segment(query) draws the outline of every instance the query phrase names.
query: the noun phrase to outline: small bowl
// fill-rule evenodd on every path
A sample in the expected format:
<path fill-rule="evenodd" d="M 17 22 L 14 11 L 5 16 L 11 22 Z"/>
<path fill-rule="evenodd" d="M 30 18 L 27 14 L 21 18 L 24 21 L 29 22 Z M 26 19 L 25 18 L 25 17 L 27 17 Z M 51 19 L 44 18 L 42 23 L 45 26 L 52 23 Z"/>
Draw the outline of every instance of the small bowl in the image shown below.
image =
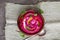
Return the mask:
<path fill-rule="evenodd" d="M 29 10 L 25 10 L 25 12 L 20 14 L 18 17 L 17 23 L 18 25 L 19 30 L 20 30 L 24 33 L 28 35 L 33 35 L 38 33 L 41 32 L 42 28 L 43 30 L 44 24 L 44 19 L 40 12 L 38 10 L 37 12 L 35 8 L 35 10 L 33 9 L 27 9 Z"/>

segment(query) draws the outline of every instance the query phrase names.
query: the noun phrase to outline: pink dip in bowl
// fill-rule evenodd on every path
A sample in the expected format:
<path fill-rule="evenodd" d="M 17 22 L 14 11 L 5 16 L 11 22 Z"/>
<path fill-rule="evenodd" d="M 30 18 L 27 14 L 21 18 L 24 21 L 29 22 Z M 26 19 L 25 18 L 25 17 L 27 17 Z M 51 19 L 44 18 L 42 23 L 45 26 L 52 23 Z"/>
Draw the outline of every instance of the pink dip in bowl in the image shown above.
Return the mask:
<path fill-rule="evenodd" d="M 24 33 L 28 35 L 32 35 L 36 34 L 42 30 L 44 26 L 44 20 L 43 16 L 39 13 L 35 13 L 35 11 L 33 10 L 27 10 L 23 15 L 19 15 L 17 22 L 18 26 L 19 29 Z"/>

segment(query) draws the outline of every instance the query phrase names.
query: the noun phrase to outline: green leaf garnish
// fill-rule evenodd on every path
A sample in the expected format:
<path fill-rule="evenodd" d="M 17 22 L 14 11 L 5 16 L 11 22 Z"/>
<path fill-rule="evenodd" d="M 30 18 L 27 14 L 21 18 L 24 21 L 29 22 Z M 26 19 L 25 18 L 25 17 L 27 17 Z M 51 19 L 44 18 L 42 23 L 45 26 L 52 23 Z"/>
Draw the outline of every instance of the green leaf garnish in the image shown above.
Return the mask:
<path fill-rule="evenodd" d="M 19 32 L 19 33 L 21 37 L 25 37 L 25 34 L 21 32 Z"/>
<path fill-rule="evenodd" d="M 39 11 L 41 14 L 45 12 L 41 9 L 39 9 Z"/>
<path fill-rule="evenodd" d="M 25 13 L 25 10 L 22 10 L 21 13 Z"/>
<path fill-rule="evenodd" d="M 22 16 L 25 12 L 25 10 L 22 10 L 21 13 Z"/>
<path fill-rule="evenodd" d="M 36 6 L 39 10 L 40 14 L 44 13 L 44 11 L 37 6 Z"/>

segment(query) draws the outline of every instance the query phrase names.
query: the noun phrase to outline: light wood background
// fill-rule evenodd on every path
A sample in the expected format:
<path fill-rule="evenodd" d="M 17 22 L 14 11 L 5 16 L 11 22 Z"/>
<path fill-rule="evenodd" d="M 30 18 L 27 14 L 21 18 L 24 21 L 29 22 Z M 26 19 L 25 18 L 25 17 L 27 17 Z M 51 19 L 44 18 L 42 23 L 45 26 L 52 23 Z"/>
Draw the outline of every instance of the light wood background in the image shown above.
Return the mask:
<path fill-rule="evenodd" d="M 41 14 L 44 16 L 45 22 L 45 27 L 47 32 L 45 36 L 40 37 L 36 36 L 32 38 L 28 39 L 29 40 L 60 40 L 60 2 L 42 2 L 42 3 L 37 5 L 40 5 L 37 7 L 40 7 L 44 12 L 44 14 Z M 5 6 L 6 10 L 6 16 L 5 14 L 6 18 L 6 25 L 5 30 L 6 40 L 22 40 L 19 35 L 19 33 L 15 30 L 18 30 L 17 24 L 16 20 L 17 22 L 17 18 L 20 13 L 20 11 L 24 9 L 24 8 L 30 6 L 28 5 L 22 5 L 11 3 L 6 3 L 6 8 Z"/>

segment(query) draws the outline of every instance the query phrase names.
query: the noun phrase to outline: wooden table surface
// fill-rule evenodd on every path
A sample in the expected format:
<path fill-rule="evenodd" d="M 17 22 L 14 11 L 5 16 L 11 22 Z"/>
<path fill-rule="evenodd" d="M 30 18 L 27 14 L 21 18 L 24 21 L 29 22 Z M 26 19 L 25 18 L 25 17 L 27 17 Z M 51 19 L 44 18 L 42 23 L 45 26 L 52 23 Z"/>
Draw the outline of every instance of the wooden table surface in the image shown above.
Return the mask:
<path fill-rule="evenodd" d="M 5 24 L 6 22 L 5 22 L 5 12 L 6 10 L 5 10 L 5 4 L 6 2 L 9 2 L 9 3 L 20 3 L 21 2 L 21 0 L 0 0 L 0 40 L 5 40 Z M 58 22 L 60 22 L 60 20 L 58 20 L 60 18 L 60 15 L 59 18 L 58 18 L 58 15 L 55 15 L 57 19 L 58 18 L 57 20 L 58 20 Z M 47 1 L 58 1 L 59 2 L 59 0 L 47 0 Z M 55 22 L 55 21 L 50 21 L 50 22 L 48 21 L 50 24 L 51 22 Z M 54 40 L 58 40 L 58 39 L 54 39 Z M 59 11 L 56 11 L 60 13 Z M 48 18 L 48 15 L 47 18 Z M 59 3 L 58 4 L 59 5 Z M 52 5 L 50 4 L 50 5 Z M 48 5 L 48 6 L 50 6 Z M 54 5 L 54 4 L 53 4 Z M 45 7 L 46 8 L 46 7 Z M 49 8 L 49 7 L 48 7 Z M 59 7 L 58 7 L 59 8 Z M 54 8 L 53 8 L 54 9 Z M 45 10 L 45 9 L 44 9 Z M 51 9 L 50 9 L 51 10 Z M 59 10 L 59 9 L 58 10 Z M 51 15 L 52 16 L 52 15 Z M 55 18 L 54 18 L 55 19 Z M 57 21 L 56 22 L 57 22 Z M 16 23 L 16 22 L 15 22 Z M 57 25 L 57 24 L 56 24 Z M 59 25 L 60 25 L 60 24 Z M 58 36 L 59 37 L 59 36 Z M 34 38 L 35 39 L 35 38 Z M 59 40 L 60 40 L 60 39 Z"/>
<path fill-rule="evenodd" d="M 60 40 L 60 2 L 42 2 L 41 5 L 40 4 L 37 4 L 40 5 L 40 7 L 42 10 L 44 10 L 44 14 L 42 14 L 44 17 L 45 18 L 45 25 L 44 26 L 47 32 L 45 36 L 39 37 L 38 36 L 34 36 L 33 38 L 32 37 L 30 39 L 27 40 Z M 23 10 L 23 8 L 28 7 L 28 5 L 19 5 L 19 4 L 14 4 L 14 3 L 6 3 L 6 7 L 5 8 L 6 8 L 6 27 L 5 27 L 5 37 L 6 37 L 6 40 L 22 40 L 21 37 L 19 36 L 19 33 L 16 30 L 18 30 L 18 27 L 17 27 L 17 18 L 20 13 L 21 10 Z M 30 6 L 30 5 L 29 6 Z"/>

